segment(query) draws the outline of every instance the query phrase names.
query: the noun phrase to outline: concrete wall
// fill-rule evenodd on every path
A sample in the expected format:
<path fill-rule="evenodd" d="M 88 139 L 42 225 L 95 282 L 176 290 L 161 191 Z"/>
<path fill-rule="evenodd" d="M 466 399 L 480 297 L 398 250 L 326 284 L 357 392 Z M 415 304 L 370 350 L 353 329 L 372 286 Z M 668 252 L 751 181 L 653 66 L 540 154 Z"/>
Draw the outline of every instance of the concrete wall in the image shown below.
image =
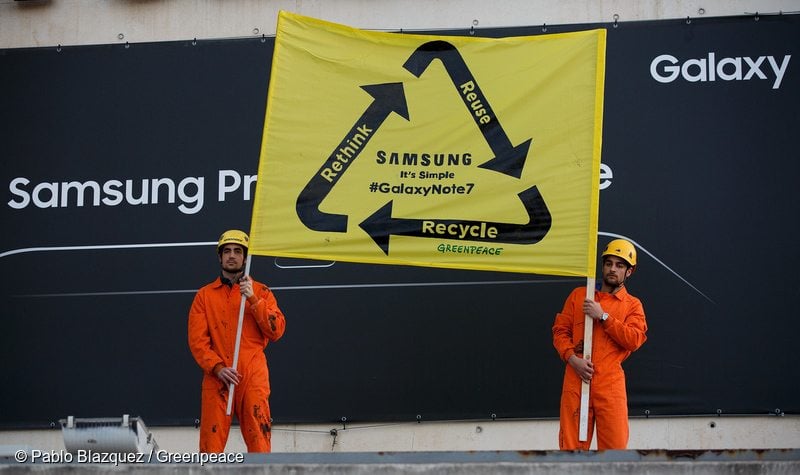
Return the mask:
<path fill-rule="evenodd" d="M 273 432 L 273 452 L 278 453 L 468 451 L 538 451 L 557 450 L 558 421 L 488 421 L 340 425 L 305 425 L 275 426 Z M 631 419 L 630 450 L 725 450 L 748 449 L 800 449 L 800 416 L 731 416 L 713 417 Z M 34 431 L 0 431 L 0 446 L 59 451 L 65 449 L 60 429 Z M 154 436 L 159 448 L 171 452 L 191 452 L 197 450 L 198 432 L 195 428 L 150 427 L 150 431 Z M 246 451 L 237 427 L 233 427 L 227 449 L 230 453 Z"/>
<path fill-rule="evenodd" d="M 129 0 L 119 1 L 97 0 L 0 0 L 0 48 L 116 43 L 240 37 L 274 35 L 278 10 L 285 10 L 365 29 L 386 30 L 407 30 L 561 24 L 645 20 L 710 16 L 728 16 L 759 12 L 763 14 L 796 11 L 800 11 L 800 0 L 707 0 L 703 1 L 623 0 L 545 0 L 541 1 L 513 0 L 323 0 Z"/>

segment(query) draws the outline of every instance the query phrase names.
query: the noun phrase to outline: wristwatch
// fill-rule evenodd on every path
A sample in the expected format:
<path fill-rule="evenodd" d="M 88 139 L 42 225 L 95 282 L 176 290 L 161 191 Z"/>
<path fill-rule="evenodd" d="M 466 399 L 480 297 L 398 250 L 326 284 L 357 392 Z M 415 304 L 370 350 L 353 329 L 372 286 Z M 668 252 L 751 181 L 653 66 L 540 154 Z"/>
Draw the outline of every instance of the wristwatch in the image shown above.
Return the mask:
<path fill-rule="evenodd" d="M 602 322 L 604 322 L 609 318 L 609 314 L 605 312 L 604 312 L 600 318 L 601 323 Z"/>

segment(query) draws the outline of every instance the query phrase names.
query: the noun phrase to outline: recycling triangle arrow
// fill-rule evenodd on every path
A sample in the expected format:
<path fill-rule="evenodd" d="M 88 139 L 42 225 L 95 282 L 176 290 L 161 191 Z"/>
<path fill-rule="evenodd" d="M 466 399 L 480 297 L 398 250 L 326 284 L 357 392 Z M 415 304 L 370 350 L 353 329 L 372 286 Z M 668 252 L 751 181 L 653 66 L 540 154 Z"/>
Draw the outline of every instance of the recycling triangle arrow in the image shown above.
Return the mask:
<path fill-rule="evenodd" d="M 390 201 L 362 222 L 360 226 L 388 256 L 389 253 L 389 240 L 391 235 L 412 236 L 416 237 L 515 244 L 533 244 L 539 242 L 549 232 L 552 222 L 551 215 L 537 187 L 533 186 L 518 194 L 528 213 L 529 221 L 524 224 L 480 222 L 480 221 L 392 218 L 392 201 Z"/>
<path fill-rule="evenodd" d="M 412 53 L 403 67 L 419 78 L 434 59 L 439 59 L 456 87 L 461 97 L 495 156 L 488 161 L 477 166 L 515 177 L 520 178 L 532 139 L 527 140 L 516 146 L 513 145 L 500 124 L 498 119 L 465 62 L 455 47 L 446 41 L 437 40 L 423 44 Z"/>
<path fill-rule="evenodd" d="M 394 112 L 409 121 L 408 109 L 402 82 L 360 86 L 375 99 L 347 133 L 322 166 L 310 180 L 298 196 L 296 203 L 296 212 L 301 222 L 308 228 L 315 231 L 346 232 L 348 216 L 323 212 L 318 208 L 341 177 L 371 139 L 390 113 Z"/>

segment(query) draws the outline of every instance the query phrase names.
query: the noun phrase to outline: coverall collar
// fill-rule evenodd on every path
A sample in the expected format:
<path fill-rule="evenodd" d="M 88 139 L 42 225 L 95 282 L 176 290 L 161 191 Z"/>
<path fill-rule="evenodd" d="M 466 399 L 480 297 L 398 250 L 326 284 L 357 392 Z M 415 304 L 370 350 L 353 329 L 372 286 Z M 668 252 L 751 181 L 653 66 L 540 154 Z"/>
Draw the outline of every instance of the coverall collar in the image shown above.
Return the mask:
<path fill-rule="evenodd" d="M 219 285 L 225 285 L 232 289 L 234 282 L 227 278 L 220 271 L 219 279 L 218 277 Z"/>
<path fill-rule="evenodd" d="M 623 300 L 626 295 L 628 295 L 626 286 L 622 286 L 617 289 L 617 291 L 613 293 L 601 292 L 616 298 L 618 300 Z"/>
<path fill-rule="evenodd" d="M 613 296 L 617 296 L 619 300 L 622 300 L 623 295 L 627 294 L 627 288 L 624 284 L 617 288 L 616 292 L 603 292 Z M 596 292 L 602 292 L 602 286 L 602 282 L 595 282 L 595 288 Z"/>

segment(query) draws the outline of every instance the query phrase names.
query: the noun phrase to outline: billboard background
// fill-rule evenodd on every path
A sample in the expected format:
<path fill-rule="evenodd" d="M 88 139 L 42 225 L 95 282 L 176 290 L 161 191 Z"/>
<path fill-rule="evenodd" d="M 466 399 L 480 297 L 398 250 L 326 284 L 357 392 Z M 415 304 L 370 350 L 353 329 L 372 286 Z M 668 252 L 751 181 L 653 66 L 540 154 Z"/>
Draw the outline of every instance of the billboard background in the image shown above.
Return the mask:
<path fill-rule="evenodd" d="M 256 174 L 273 42 L 271 38 L 6 50 L 0 50 L 0 143 L 2 199 L 0 246 L 0 316 L 5 382 L 0 390 L 0 428 L 44 427 L 64 416 L 97 417 L 128 413 L 143 416 L 150 425 L 191 424 L 199 417 L 200 374 L 186 344 L 186 317 L 194 292 L 218 273 L 213 243 L 222 229 L 249 226 L 252 202 L 241 187 L 220 197 L 219 176 Z M 800 81 L 795 64 L 800 37 L 798 16 L 772 16 L 547 27 L 547 33 L 598 27 L 608 27 L 603 162 L 614 175 L 601 177 L 599 239 L 601 247 L 615 234 L 641 244 L 639 269 L 628 286 L 643 301 L 649 324 L 648 341 L 626 364 L 630 415 L 755 414 L 800 412 L 795 390 L 800 371 L 790 360 L 800 325 L 790 305 L 800 292 L 795 282 L 800 256 L 795 241 L 800 198 L 793 185 L 800 170 L 795 150 Z M 267 348 L 273 391 L 271 407 L 276 423 L 387 420 L 557 417 L 563 366 L 552 347 L 550 327 L 566 296 L 582 279 L 254 257 L 253 276 L 271 285 L 288 320 L 285 338 Z M 18 177 L 28 178 L 27 192 L 41 183 L 134 180 L 133 199 L 141 195 L 141 179 L 204 179 L 202 208 L 190 183 L 172 204 L 161 194 L 159 204 L 76 206 L 73 194 L 67 207 L 11 207 L 25 199 L 11 184 Z M 657 83 L 649 73 L 652 59 L 667 53 L 681 60 L 708 58 L 710 51 L 718 58 L 750 58 L 765 80 L 743 61 L 743 73 L 755 73 L 747 80 Z M 785 55 L 793 55 L 777 90 L 767 56 L 781 62 Z M 474 31 L 487 36 L 542 34 L 542 27 Z M 42 249 L 97 245 L 91 249 Z"/>

